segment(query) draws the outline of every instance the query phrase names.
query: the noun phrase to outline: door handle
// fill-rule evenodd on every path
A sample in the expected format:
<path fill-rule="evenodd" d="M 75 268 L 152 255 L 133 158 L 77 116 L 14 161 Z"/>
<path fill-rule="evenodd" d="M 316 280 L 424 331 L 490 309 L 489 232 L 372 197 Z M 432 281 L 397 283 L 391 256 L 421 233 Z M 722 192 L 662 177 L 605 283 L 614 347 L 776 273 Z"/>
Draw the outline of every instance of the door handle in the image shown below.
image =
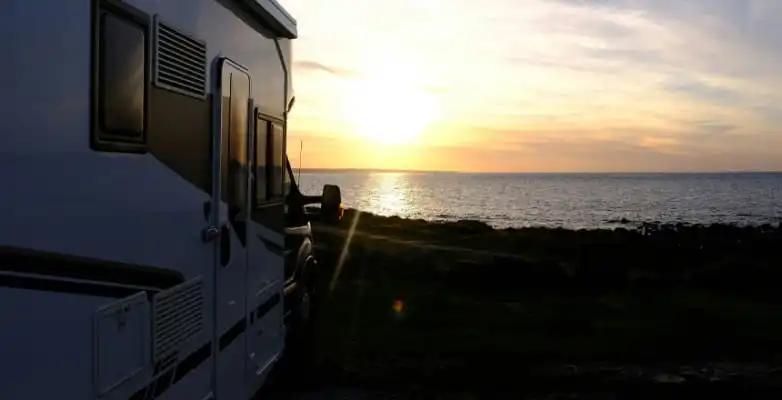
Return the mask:
<path fill-rule="evenodd" d="M 217 227 L 213 225 L 209 225 L 202 230 L 202 241 L 206 243 L 216 240 L 221 234 L 221 230 Z"/>
<path fill-rule="evenodd" d="M 228 221 L 221 221 L 218 226 L 210 224 L 203 229 L 201 233 L 202 241 L 207 242 L 213 241 L 219 237 L 228 233 Z"/>

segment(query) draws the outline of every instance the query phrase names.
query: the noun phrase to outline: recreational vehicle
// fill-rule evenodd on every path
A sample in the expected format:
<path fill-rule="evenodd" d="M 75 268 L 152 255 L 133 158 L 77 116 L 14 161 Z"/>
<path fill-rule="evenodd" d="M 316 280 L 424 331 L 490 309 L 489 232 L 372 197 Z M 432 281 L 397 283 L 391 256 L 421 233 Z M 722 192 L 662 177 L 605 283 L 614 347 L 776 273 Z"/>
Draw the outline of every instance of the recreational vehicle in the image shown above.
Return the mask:
<path fill-rule="evenodd" d="M 326 216 L 338 214 L 340 196 L 338 187 L 325 186 L 323 196 L 312 197 L 299 194 L 286 159 L 286 120 L 292 104 L 291 45 L 298 32 L 294 19 L 273 0 L 5 0 L 0 17 L 3 35 L 0 75 L 4 76 L 0 137 L 0 208 L 4 216 L 0 224 L 0 390 L 2 399 L 248 399 L 258 390 L 285 347 L 287 307 L 293 317 L 306 318 L 307 269 L 314 265 L 308 221 L 297 211 L 303 202 L 320 202 Z"/>

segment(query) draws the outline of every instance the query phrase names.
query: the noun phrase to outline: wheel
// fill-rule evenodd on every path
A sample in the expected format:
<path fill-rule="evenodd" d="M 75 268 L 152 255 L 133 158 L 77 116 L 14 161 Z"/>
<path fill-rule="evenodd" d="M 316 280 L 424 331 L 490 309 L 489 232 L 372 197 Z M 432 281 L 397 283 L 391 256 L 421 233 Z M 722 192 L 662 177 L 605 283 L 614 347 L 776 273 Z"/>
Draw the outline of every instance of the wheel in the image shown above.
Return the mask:
<path fill-rule="evenodd" d="M 291 321 L 291 331 L 301 331 L 302 329 L 306 329 L 310 322 L 311 317 L 312 299 L 310 292 L 310 288 L 302 281 L 296 289 L 297 293 L 294 300 L 295 304 L 292 310 Z"/>
<path fill-rule="evenodd" d="M 304 274 L 299 277 L 293 298 L 293 306 L 291 309 L 289 328 L 289 341 L 291 345 L 296 345 L 297 347 L 306 346 L 312 340 L 313 322 L 317 309 L 316 299 L 317 299 L 315 274 L 317 265 L 311 257 L 303 270 Z"/>
<path fill-rule="evenodd" d="M 294 299 L 295 303 L 291 311 L 289 327 L 286 340 L 285 351 L 285 358 L 287 362 L 295 371 L 299 371 L 296 375 L 311 368 L 313 361 L 315 346 L 313 323 L 313 297 L 310 286 L 301 281 Z"/>
<path fill-rule="evenodd" d="M 312 323 L 314 303 L 314 286 L 312 280 L 307 276 L 303 276 L 298 283 L 296 287 L 296 292 L 293 297 L 293 307 L 291 308 L 290 325 L 291 334 L 298 335 L 306 332 Z"/>

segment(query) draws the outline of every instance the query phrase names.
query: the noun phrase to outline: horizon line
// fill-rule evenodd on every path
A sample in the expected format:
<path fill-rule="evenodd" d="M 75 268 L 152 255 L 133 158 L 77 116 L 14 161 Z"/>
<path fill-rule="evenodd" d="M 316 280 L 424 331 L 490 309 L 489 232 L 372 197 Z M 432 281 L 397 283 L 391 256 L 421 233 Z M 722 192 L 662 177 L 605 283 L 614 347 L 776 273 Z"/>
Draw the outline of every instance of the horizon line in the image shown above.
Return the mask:
<path fill-rule="evenodd" d="M 366 168 L 327 168 L 293 168 L 294 171 L 300 171 L 304 173 L 339 173 L 362 172 L 399 173 L 447 173 L 470 174 L 746 174 L 771 174 L 782 173 L 782 170 L 728 170 L 706 171 L 613 171 L 609 170 L 601 171 L 478 171 L 456 170 L 428 170 L 406 169 Z"/>

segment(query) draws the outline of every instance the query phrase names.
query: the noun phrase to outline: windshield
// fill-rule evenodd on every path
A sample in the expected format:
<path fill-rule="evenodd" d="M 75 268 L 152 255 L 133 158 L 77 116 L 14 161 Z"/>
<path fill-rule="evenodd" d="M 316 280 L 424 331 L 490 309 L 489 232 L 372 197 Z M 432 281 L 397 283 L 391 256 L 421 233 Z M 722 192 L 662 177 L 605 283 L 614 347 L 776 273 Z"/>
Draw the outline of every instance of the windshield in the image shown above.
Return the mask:
<path fill-rule="evenodd" d="M 286 156 L 286 172 L 284 178 L 284 193 L 287 197 L 291 192 L 291 189 L 295 180 L 293 176 L 292 168 L 289 161 Z"/>

